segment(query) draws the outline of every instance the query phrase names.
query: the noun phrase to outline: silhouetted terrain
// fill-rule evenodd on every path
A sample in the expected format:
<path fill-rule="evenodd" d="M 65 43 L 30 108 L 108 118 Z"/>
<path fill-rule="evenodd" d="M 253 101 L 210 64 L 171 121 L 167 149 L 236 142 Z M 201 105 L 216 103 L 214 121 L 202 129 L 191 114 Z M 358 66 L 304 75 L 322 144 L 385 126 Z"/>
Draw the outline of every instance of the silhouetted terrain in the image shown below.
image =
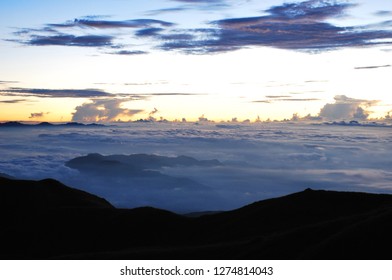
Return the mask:
<path fill-rule="evenodd" d="M 85 127 L 94 126 L 92 127 L 101 126 L 105 126 L 102 124 L 95 124 L 97 123 L 86 124 L 75 122 L 71 122 L 60 124 L 54 124 L 47 122 L 43 122 L 36 124 L 27 124 L 19 122 L 13 121 L 8 121 L 10 122 L 6 122 L 0 123 L 0 128 L 5 127 L 12 128 L 35 127 Z"/>
<path fill-rule="evenodd" d="M 116 209 L 103 199 L 87 193 L 67 187 L 55 180 L 27 181 L 0 178 L 0 210 L 1 226 L 0 237 L 1 243 L 0 258 L 5 259 L 180 259 L 390 259 L 392 228 L 392 195 L 308 190 L 278 198 L 261 201 L 232 211 L 212 213 L 198 217 L 188 217 L 149 207 L 130 209 Z"/>

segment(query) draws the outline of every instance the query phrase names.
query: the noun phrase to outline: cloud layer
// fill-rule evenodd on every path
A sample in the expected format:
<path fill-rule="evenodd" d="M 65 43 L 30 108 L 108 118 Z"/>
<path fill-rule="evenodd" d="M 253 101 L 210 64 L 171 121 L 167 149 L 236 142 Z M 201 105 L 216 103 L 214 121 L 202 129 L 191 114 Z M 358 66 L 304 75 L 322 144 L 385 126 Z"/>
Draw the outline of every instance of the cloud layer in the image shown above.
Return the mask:
<path fill-rule="evenodd" d="M 0 129 L 0 171 L 16 177 L 40 179 L 50 177 L 58 179 L 67 184 L 104 197 L 117 206 L 124 207 L 133 207 L 147 205 L 161 207 L 180 212 L 231 209 L 262 199 L 279 196 L 308 188 L 392 193 L 391 150 L 390 126 L 380 127 L 313 125 L 290 123 L 267 123 L 248 125 L 241 124 L 229 125 L 206 123 L 201 124 L 143 123 L 119 124 L 115 126 L 51 127 Z M 77 157 L 83 157 L 91 153 L 100 153 L 101 162 L 90 161 L 91 172 L 87 172 L 79 165 L 77 170 L 66 167 L 65 163 Z M 196 164 L 183 164 L 180 154 L 199 160 L 218 160 L 222 163 L 205 166 Z M 144 159 L 154 159 L 148 163 L 136 157 L 121 156 L 132 154 L 145 154 Z M 137 176 L 126 168 L 142 169 L 141 176 Z M 342 97 L 339 102 L 355 103 L 355 101 Z M 173 159 L 172 165 L 162 160 Z"/>

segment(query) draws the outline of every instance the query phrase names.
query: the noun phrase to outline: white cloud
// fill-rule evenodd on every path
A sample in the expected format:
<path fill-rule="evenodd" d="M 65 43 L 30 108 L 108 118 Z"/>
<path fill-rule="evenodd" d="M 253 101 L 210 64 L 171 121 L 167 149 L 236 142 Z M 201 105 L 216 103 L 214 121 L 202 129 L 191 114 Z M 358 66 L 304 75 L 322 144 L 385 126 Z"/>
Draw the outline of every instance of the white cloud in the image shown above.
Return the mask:
<path fill-rule="evenodd" d="M 75 108 L 76 111 L 73 114 L 72 121 L 81 122 L 107 122 L 114 121 L 121 117 L 130 117 L 142 111 L 143 110 L 133 110 L 120 107 L 123 103 L 130 100 L 114 99 L 95 99 L 91 102 L 85 103 Z"/>
<path fill-rule="evenodd" d="M 366 110 L 372 106 L 378 103 L 378 101 L 372 100 L 366 100 L 350 98 L 344 95 L 338 95 L 334 97 L 336 103 L 330 103 L 325 105 L 321 110 L 319 116 L 324 118 L 328 120 L 366 120 L 368 117 L 370 112 Z"/>

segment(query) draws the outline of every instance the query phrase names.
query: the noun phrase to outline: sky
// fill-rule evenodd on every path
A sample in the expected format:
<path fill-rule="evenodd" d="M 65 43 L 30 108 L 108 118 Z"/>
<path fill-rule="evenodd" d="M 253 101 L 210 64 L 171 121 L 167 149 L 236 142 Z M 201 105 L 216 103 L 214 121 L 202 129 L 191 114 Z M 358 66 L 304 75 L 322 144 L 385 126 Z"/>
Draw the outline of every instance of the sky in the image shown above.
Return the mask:
<path fill-rule="evenodd" d="M 217 121 L 238 120 L 281 120 L 295 115 L 306 120 L 312 117 L 329 120 L 367 120 L 387 117 L 392 109 L 392 100 L 390 79 L 392 72 L 392 8 L 389 1 L 374 0 L 332 1 L 327 0 L 293 1 L 267 0 L 156 0 L 145 1 L 125 0 L 102 0 L 68 1 L 26 0 L 12 1 L 2 0 L 0 6 L 0 121 L 103 122 L 122 120 L 159 119 L 196 121 L 200 118 Z"/>

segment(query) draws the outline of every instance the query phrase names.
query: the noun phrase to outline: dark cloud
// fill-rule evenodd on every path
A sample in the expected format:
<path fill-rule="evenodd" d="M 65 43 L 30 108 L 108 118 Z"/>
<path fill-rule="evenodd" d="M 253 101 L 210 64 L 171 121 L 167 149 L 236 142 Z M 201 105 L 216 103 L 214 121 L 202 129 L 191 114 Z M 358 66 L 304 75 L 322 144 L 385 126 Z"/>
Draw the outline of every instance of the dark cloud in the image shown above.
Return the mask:
<path fill-rule="evenodd" d="M 269 95 L 264 97 L 271 99 L 280 98 L 288 98 L 291 96 L 286 95 L 282 95 L 278 96 L 274 95 Z"/>
<path fill-rule="evenodd" d="M 61 24 L 48 24 L 47 27 L 59 28 L 86 27 L 102 29 L 125 28 L 146 28 L 155 25 L 163 26 L 167 27 L 175 25 L 173 23 L 159 20 L 149 19 L 136 19 L 120 21 L 97 20 L 85 19 L 76 19 L 73 21 Z"/>
<path fill-rule="evenodd" d="M 20 83 L 17 81 L 0 81 L 0 84 L 7 84 L 16 83 Z"/>
<path fill-rule="evenodd" d="M 115 121 L 122 117 L 130 117 L 138 113 L 143 112 L 143 110 L 133 110 L 121 107 L 122 103 L 129 101 L 129 99 L 96 99 L 76 107 L 72 117 L 72 121 L 79 122 L 106 122 Z"/>
<path fill-rule="evenodd" d="M 135 33 L 136 36 L 144 37 L 153 36 L 158 36 L 161 31 L 165 31 L 164 30 L 163 28 L 144 28 L 146 29 L 141 29 L 136 32 Z"/>
<path fill-rule="evenodd" d="M 325 22 L 326 19 L 341 16 L 345 10 L 353 5 L 345 3 L 340 3 L 333 1 L 323 1 L 313 0 L 297 3 L 289 3 L 273 7 L 265 11 L 270 14 L 268 15 L 259 17 L 227 19 L 213 22 L 221 29 L 221 34 L 219 39 L 214 43 L 221 46 L 240 47 L 255 45 L 268 46 L 287 49 L 309 50 L 313 49 L 318 50 L 335 48 L 340 47 L 359 46 L 376 44 L 370 40 L 392 38 L 392 32 L 380 30 L 376 31 L 357 30 L 353 27 L 346 27 L 336 26 L 330 23 Z"/>
<path fill-rule="evenodd" d="M 272 102 L 268 100 L 255 100 L 257 101 L 253 101 L 253 103 L 268 103 L 268 104 Z"/>
<path fill-rule="evenodd" d="M 369 112 L 365 110 L 379 102 L 375 100 L 366 100 L 350 98 L 344 95 L 338 95 L 334 97 L 335 103 L 330 104 L 326 104 L 320 111 L 319 116 L 325 119 L 330 120 L 365 120 L 369 117 Z"/>
<path fill-rule="evenodd" d="M 186 33 L 179 33 L 175 34 L 161 35 L 159 38 L 166 41 L 176 41 L 174 42 L 183 41 L 181 42 L 192 40 L 194 39 L 194 36 L 192 34 Z"/>
<path fill-rule="evenodd" d="M 342 17 L 347 10 L 355 5 L 336 1 L 311 0 L 297 3 L 286 3 L 279 6 L 274 6 L 264 11 L 267 15 L 258 17 L 232 18 L 209 22 L 216 27 L 215 36 L 208 39 L 189 41 L 178 41 L 161 44 L 162 49 L 169 50 L 179 50 L 188 53 L 209 53 L 230 51 L 253 46 L 265 46 L 286 49 L 309 51 L 318 51 L 345 47 L 368 46 L 378 44 L 392 44 L 384 41 L 392 38 L 392 31 L 383 29 L 385 22 L 377 28 L 366 26 L 340 26 L 327 22 L 326 19 Z"/>
<path fill-rule="evenodd" d="M 27 100 L 25 99 L 15 99 L 11 100 L 0 100 L 0 103 L 13 104 L 17 103 L 24 102 Z"/>
<path fill-rule="evenodd" d="M 106 92 L 98 89 L 43 89 L 21 88 L 17 88 L 13 87 L 15 88 L 11 88 L 0 90 L 0 94 L 7 96 L 25 96 L 48 97 L 59 97 L 57 98 L 70 97 L 91 98 L 112 96 L 112 94 Z"/>
<path fill-rule="evenodd" d="M 152 116 L 158 112 L 158 109 L 157 108 L 153 108 L 155 109 L 149 113 L 149 116 Z"/>
<path fill-rule="evenodd" d="M 37 118 L 42 118 L 45 114 L 49 114 L 49 112 L 45 113 L 44 112 L 41 112 L 37 113 L 30 113 L 30 117 L 29 117 L 30 119 Z"/>
<path fill-rule="evenodd" d="M 34 46 L 46 46 L 50 45 L 61 46 L 67 46 L 90 47 L 98 47 L 111 46 L 113 38 L 112 36 L 96 35 L 77 36 L 71 35 L 65 35 L 46 36 L 34 36 L 29 40 L 22 43 Z"/>
<path fill-rule="evenodd" d="M 27 45 L 37 46 L 52 45 L 88 47 L 107 47 L 121 49 L 113 54 L 140 54 L 144 52 L 123 50 L 122 45 L 116 45 L 114 41 L 122 40 L 126 34 L 122 34 L 118 29 L 135 29 L 136 38 L 148 37 L 153 39 L 150 47 L 168 51 L 177 51 L 189 54 L 204 54 L 226 52 L 256 46 L 262 46 L 300 51 L 315 52 L 340 48 L 379 45 L 392 45 L 392 21 L 386 21 L 374 24 L 359 26 L 353 26 L 335 25 L 328 20 L 344 16 L 348 10 L 356 5 L 345 2 L 329 0 L 308 0 L 308 1 L 288 3 L 271 7 L 263 11 L 264 15 L 253 17 L 226 18 L 209 22 L 209 28 L 189 29 L 173 28 L 176 23 L 152 19 L 134 19 L 117 21 L 92 18 L 83 18 L 63 23 L 47 24 L 42 30 L 26 29 L 20 29 L 18 34 L 21 38 L 13 41 Z M 157 14 L 164 12 L 177 12 L 189 9 L 210 9 L 229 5 L 229 1 L 219 0 L 171 0 L 174 2 L 183 3 L 184 7 L 167 8 L 150 12 Z M 75 35 L 85 30 L 91 33 L 95 30 L 112 32 L 105 35 Z M 386 16 L 390 13 L 386 11 L 381 11 L 377 14 Z M 62 34 L 65 29 L 70 34 Z"/>
<path fill-rule="evenodd" d="M 384 68 L 391 67 L 391 65 L 379 65 L 375 66 L 365 66 L 355 67 L 354 69 L 360 70 L 361 69 L 371 69 Z"/>
<path fill-rule="evenodd" d="M 100 20 L 95 19 L 95 17 L 86 17 L 88 18 L 77 19 L 63 23 L 46 24 L 43 28 L 39 29 L 26 28 L 22 28 L 12 34 L 19 38 L 10 41 L 26 45 L 35 46 L 66 46 L 89 47 L 104 47 L 121 49 L 122 45 L 117 45 L 112 42 L 115 40 L 121 40 L 124 34 L 112 33 L 117 29 L 143 29 L 162 27 L 170 27 L 174 25 L 174 23 L 152 19 L 136 19 L 120 21 Z M 112 30 L 105 34 L 92 34 L 95 30 Z M 90 34 L 83 35 L 79 35 L 80 32 L 87 29 Z M 113 54 L 131 54 L 131 52 L 127 51 L 122 52 L 120 51 Z M 132 51 L 132 54 L 142 54 L 142 52 Z M 67 31 L 66 33 L 62 32 L 65 30 Z"/>
<path fill-rule="evenodd" d="M 377 11 L 375 14 L 375 15 L 380 16 L 392 16 L 392 11 L 382 10 L 381 11 Z"/>
<path fill-rule="evenodd" d="M 133 55 L 148 54 L 148 52 L 142 51 L 137 51 L 139 50 L 133 51 L 125 50 L 121 50 L 119 51 L 110 53 L 110 54 L 121 55 Z"/>

